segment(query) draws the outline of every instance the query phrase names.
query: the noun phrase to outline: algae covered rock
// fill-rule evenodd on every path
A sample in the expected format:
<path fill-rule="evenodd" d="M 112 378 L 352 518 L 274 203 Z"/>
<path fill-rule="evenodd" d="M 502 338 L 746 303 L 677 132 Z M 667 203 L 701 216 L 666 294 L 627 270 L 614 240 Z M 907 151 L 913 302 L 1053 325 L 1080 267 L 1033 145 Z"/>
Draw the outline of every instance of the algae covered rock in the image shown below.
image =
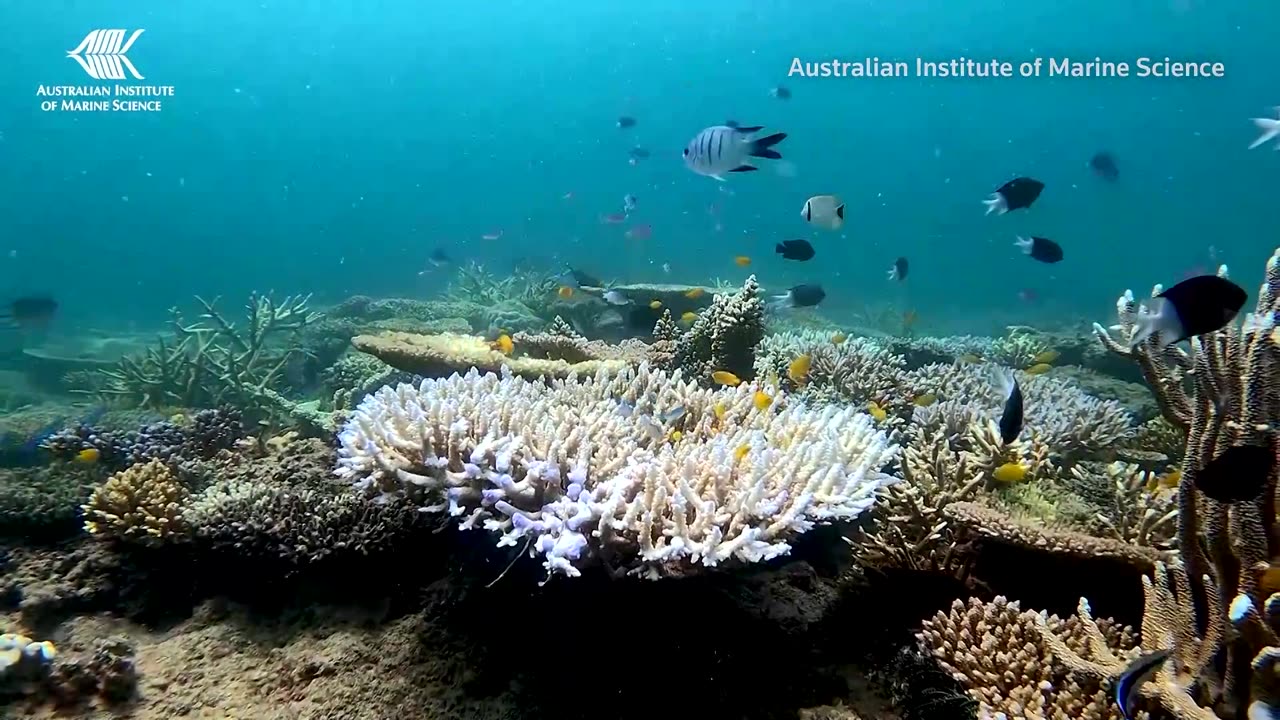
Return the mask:
<path fill-rule="evenodd" d="M 549 377 L 564 377 L 575 371 L 581 374 L 594 374 L 597 370 L 618 371 L 631 367 L 630 361 L 618 358 L 598 359 L 586 359 L 578 362 L 525 355 L 518 343 L 510 356 L 495 349 L 481 337 L 450 333 L 428 335 L 388 332 L 377 335 L 364 335 L 353 338 L 352 343 L 355 348 L 378 358 L 392 367 L 406 372 L 429 377 L 443 377 L 475 367 L 483 372 L 496 372 L 504 366 L 510 367 L 513 373 L 526 378 Z"/>

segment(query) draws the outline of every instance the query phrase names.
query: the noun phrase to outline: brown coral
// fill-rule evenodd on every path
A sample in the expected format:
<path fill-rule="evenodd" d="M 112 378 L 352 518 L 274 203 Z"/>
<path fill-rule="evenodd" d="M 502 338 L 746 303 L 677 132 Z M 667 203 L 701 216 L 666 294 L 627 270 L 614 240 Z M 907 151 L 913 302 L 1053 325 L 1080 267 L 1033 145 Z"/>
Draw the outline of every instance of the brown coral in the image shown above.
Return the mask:
<path fill-rule="evenodd" d="M 81 506 L 85 518 L 84 527 L 91 534 L 134 542 L 153 543 L 177 539 L 186 535 L 188 528 L 184 515 L 189 497 L 187 491 L 176 479 L 168 467 L 157 459 L 143 464 L 136 464 L 111 476 L 104 484 L 95 489 L 87 503 Z"/>
<path fill-rule="evenodd" d="M 924 622 L 918 640 L 956 680 L 962 683 L 979 704 L 979 718 L 990 718 L 1001 712 L 1008 718 L 1059 720 L 1120 720 L 1121 714 L 1096 676 L 1072 676 L 1062 662 L 1056 661 L 1040 631 L 1041 621 L 1066 647 L 1088 655 L 1094 631 L 1105 640 L 1107 646 L 1122 652 L 1136 645 L 1132 630 L 1105 623 L 1090 626 L 1073 617 L 1064 621 L 1056 616 L 1043 617 L 1032 611 L 1021 612 L 1019 604 L 998 596 L 990 603 L 973 598 L 967 604 L 956 599 L 949 612 L 940 612 Z"/>

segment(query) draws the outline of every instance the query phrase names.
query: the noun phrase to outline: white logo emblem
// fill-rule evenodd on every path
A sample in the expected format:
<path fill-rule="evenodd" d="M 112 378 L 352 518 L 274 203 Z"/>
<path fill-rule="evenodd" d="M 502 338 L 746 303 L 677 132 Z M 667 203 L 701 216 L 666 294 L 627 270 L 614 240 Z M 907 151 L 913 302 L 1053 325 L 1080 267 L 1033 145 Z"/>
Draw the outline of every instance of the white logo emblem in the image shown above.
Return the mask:
<path fill-rule="evenodd" d="M 126 68 L 135 80 L 145 79 L 125 55 L 144 30 L 135 30 L 125 43 L 125 29 L 98 29 L 90 32 L 75 49 L 68 52 L 68 56 L 77 61 L 85 72 L 91 77 L 98 80 L 124 80 Z"/>

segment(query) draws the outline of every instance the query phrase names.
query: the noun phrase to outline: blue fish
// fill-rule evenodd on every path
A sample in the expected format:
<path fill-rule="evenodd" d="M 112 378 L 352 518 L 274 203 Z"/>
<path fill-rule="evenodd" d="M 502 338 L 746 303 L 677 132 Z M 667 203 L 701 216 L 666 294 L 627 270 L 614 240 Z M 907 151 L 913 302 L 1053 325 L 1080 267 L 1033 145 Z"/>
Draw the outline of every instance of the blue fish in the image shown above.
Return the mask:
<path fill-rule="evenodd" d="M 1137 695 L 1138 688 L 1153 676 L 1170 656 L 1172 651 L 1165 649 L 1145 654 L 1132 661 L 1119 676 L 1114 688 L 1115 700 L 1126 720 L 1133 720 L 1134 712 L 1134 705 Z"/>

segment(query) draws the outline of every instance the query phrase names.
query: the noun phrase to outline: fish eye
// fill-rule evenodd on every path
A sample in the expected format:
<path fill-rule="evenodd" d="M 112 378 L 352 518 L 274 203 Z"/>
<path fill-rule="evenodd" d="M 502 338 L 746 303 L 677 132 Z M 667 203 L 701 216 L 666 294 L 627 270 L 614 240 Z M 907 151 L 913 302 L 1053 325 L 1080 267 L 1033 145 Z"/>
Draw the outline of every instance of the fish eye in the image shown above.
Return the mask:
<path fill-rule="evenodd" d="M 689 149 L 687 148 L 686 148 L 683 150 L 683 154 L 686 158 L 689 154 Z"/>

